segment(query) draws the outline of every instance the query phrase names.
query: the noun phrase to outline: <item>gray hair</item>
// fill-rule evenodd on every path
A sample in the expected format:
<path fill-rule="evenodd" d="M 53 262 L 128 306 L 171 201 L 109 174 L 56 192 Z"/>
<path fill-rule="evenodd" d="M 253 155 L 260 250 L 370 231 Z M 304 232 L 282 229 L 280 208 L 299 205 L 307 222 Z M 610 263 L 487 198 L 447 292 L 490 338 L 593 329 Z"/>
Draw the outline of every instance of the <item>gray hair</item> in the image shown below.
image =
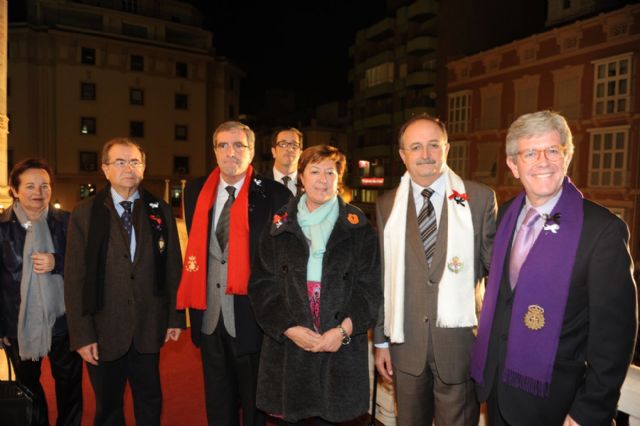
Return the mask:
<path fill-rule="evenodd" d="M 103 146 L 102 151 L 102 164 L 109 164 L 109 152 L 112 147 L 118 145 L 126 146 L 138 149 L 141 155 L 141 160 L 143 164 L 146 164 L 146 156 L 145 152 L 140 145 L 131 139 L 126 137 L 117 137 L 107 141 Z"/>
<path fill-rule="evenodd" d="M 543 135 L 554 131 L 558 133 L 560 137 L 561 145 L 565 147 L 567 156 L 571 156 L 574 151 L 574 145 L 572 139 L 572 134 L 565 118 L 558 113 L 548 110 L 521 115 L 513 122 L 508 131 L 506 138 L 506 155 L 512 157 L 518 154 L 518 142 L 520 139 Z"/>
<path fill-rule="evenodd" d="M 244 132 L 246 136 L 249 147 L 253 150 L 255 143 L 255 134 L 250 127 L 240 122 L 236 121 L 227 121 L 220 124 L 216 129 L 213 134 L 213 143 L 215 149 L 217 135 L 221 132 L 238 130 Z"/>

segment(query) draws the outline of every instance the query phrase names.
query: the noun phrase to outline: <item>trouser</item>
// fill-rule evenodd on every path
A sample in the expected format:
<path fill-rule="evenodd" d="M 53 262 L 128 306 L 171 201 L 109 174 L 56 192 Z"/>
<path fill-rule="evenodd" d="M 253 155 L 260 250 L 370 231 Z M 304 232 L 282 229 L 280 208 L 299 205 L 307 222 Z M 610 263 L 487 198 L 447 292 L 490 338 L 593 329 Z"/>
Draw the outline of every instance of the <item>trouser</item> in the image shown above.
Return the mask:
<path fill-rule="evenodd" d="M 56 426 L 80 425 L 82 416 L 82 360 L 78 354 L 69 350 L 69 338 L 67 333 L 63 335 L 52 337 L 52 343 L 48 356 L 51 366 L 51 370 L 55 383 L 57 414 Z M 48 414 L 48 407 L 44 390 L 40 382 L 41 370 L 41 361 L 22 360 L 19 356 L 19 344 L 17 339 L 9 338 L 11 346 L 4 347 L 11 359 L 17 379 L 34 394 L 34 414 L 32 425 L 49 425 Z"/>
<path fill-rule="evenodd" d="M 147 426 L 160 425 L 160 420 L 162 405 L 162 395 L 160 383 L 159 364 L 159 353 L 141 354 L 132 346 L 128 352 L 119 359 L 112 361 L 99 361 L 98 367 L 87 363 L 89 375 L 96 399 L 96 411 L 94 421 L 95 426 L 125 426 L 123 400 L 126 382 L 128 381 L 131 388 L 136 424 Z"/>

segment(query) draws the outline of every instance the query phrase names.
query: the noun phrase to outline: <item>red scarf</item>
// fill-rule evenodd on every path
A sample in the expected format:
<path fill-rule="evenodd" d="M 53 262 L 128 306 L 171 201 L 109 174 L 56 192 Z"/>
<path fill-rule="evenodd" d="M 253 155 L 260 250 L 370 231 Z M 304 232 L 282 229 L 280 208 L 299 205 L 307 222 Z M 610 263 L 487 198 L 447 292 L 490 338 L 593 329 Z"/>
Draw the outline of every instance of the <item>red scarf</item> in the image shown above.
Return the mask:
<path fill-rule="evenodd" d="M 209 243 L 208 238 L 209 213 L 216 199 L 217 191 L 220 180 L 220 169 L 216 168 L 207 179 L 198 197 L 188 241 L 181 280 L 177 295 L 177 309 L 192 308 L 206 310 L 206 294 L 208 248 Z M 227 294 L 242 295 L 247 295 L 247 288 L 250 275 L 250 240 L 248 214 L 248 195 L 253 171 L 253 167 L 249 165 L 243 185 L 231 208 L 230 215 L 228 254 Z"/>

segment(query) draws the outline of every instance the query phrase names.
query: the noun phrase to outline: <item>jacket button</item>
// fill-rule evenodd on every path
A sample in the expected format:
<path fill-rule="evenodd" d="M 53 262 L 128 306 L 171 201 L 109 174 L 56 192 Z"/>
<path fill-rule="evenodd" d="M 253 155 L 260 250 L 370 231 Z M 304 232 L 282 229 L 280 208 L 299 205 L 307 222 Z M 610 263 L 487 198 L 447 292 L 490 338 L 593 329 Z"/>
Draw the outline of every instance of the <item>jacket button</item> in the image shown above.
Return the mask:
<path fill-rule="evenodd" d="M 222 264 L 224 265 L 226 262 L 225 260 L 222 260 L 221 263 Z"/>
<path fill-rule="evenodd" d="M 429 322 L 429 317 L 427 316 L 426 315 L 423 319 L 425 323 Z"/>
<path fill-rule="evenodd" d="M 217 288 L 220 288 L 221 286 L 220 282 L 219 284 L 218 282 L 216 285 Z"/>

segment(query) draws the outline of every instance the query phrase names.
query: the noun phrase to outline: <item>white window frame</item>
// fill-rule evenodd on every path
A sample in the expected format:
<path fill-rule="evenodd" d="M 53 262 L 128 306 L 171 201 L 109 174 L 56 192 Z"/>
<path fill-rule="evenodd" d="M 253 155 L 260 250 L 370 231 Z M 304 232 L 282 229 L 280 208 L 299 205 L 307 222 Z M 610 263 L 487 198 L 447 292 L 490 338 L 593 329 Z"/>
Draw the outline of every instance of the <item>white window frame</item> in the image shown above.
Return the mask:
<path fill-rule="evenodd" d="M 627 186 L 628 175 L 629 147 L 629 135 L 630 125 L 592 129 L 588 129 L 589 137 L 589 153 L 588 186 L 595 187 L 612 187 Z M 622 163 L 620 167 L 615 167 L 615 160 L 616 154 L 622 154 Z M 617 135 L 622 135 L 623 139 L 623 146 L 620 148 L 616 146 Z M 615 184 L 614 179 L 615 173 L 621 173 L 621 182 Z M 606 139 L 606 135 L 611 135 L 611 147 L 605 147 Z M 610 159 L 610 166 L 606 168 L 603 164 L 607 155 Z M 599 164 L 594 165 L 595 161 Z"/>
<path fill-rule="evenodd" d="M 593 107 L 593 115 L 596 116 L 628 112 L 630 107 L 631 99 L 631 90 L 633 71 L 634 67 L 632 52 L 591 62 L 594 66 Z M 620 66 L 624 61 L 627 61 L 626 73 L 620 76 Z M 608 76 L 608 70 L 614 65 L 615 76 Z M 621 85 L 623 81 L 626 89 L 621 92 Z M 609 87 L 613 87 L 613 94 L 608 94 Z M 620 101 L 624 101 L 624 108 L 620 108 Z M 611 111 L 607 106 L 612 105 Z"/>
<path fill-rule="evenodd" d="M 452 141 L 450 143 L 449 152 L 447 158 L 447 165 L 456 173 L 465 179 L 469 176 L 468 172 L 469 162 L 469 153 L 470 141 Z"/>
<path fill-rule="evenodd" d="M 472 90 L 465 90 L 449 94 L 448 99 L 448 131 L 452 134 L 458 134 L 467 133 L 469 130 L 469 125 L 471 118 L 471 110 Z"/>

